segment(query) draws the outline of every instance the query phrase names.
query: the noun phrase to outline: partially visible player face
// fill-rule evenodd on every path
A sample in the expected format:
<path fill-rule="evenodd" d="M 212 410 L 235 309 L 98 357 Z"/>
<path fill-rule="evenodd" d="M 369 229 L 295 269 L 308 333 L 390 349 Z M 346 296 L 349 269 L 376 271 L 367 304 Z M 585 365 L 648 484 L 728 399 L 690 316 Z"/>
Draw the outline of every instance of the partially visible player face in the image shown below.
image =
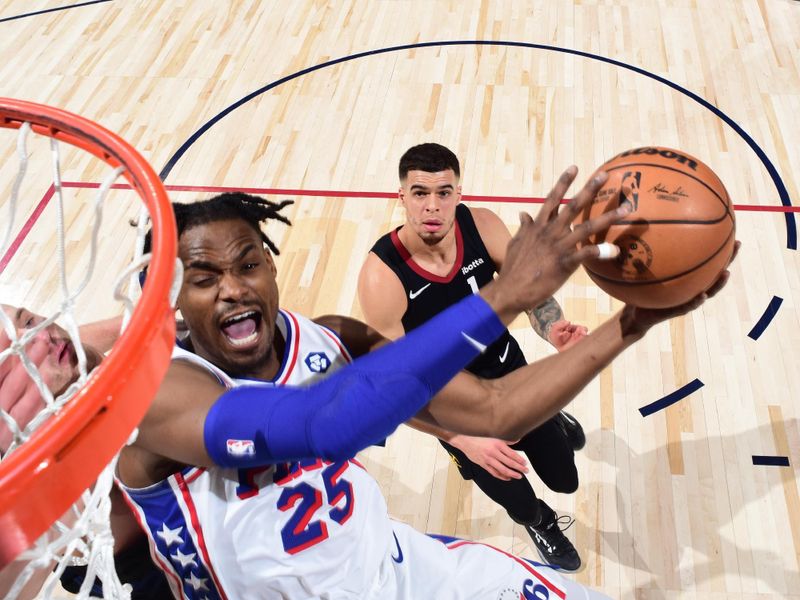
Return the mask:
<path fill-rule="evenodd" d="M 427 244 L 432 245 L 438 243 L 453 229 L 456 207 L 461 198 L 461 189 L 458 178 L 452 169 L 433 173 L 419 170 L 409 171 L 399 190 L 399 199 L 406 209 L 406 224 Z"/>
<path fill-rule="evenodd" d="M 72 383 L 77 380 L 79 374 L 77 357 L 74 346 L 67 332 L 57 324 L 53 323 L 37 333 L 26 348 L 30 348 L 34 344 L 44 345 L 46 349 L 46 356 L 38 368 L 43 380 L 54 395 L 59 395 Z M 13 322 L 18 339 L 28 330 L 43 322 L 45 318 L 26 309 L 7 305 L 0 305 Z"/>
<path fill-rule="evenodd" d="M 59 326 L 51 324 L 38 332 L 25 346 L 25 351 L 28 357 L 37 367 L 43 382 L 55 396 L 61 395 L 79 376 L 77 357 L 72 343 L 67 333 Z M 0 405 L 4 411 L 14 419 L 20 429 L 24 429 L 29 423 L 45 406 L 44 400 L 22 364 L 16 356 L 6 358 L 0 371 Z M 6 305 L 0 305 L 5 314 L 11 319 L 18 340 L 26 331 L 43 322 L 44 318 L 25 309 Z M 7 450 L 13 438 L 12 432 L 4 421 L 0 421 L 0 453 Z M 0 328 L 0 351 L 9 348 L 10 340 L 4 328 Z"/>
<path fill-rule="evenodd" d="M 232 375 L 271 379 L 277 371 L 279 362 L 273 347 L 278 300 L 275 266 L 271 256 L 253 227 L 241 219 L 232 219 L 213 222 L 192 227 L 182 232 L 179 242 L 179 254 L 184 266 L 184 280 L 178 299 L 178 306 L 189 330 L 194 351 Z"/>

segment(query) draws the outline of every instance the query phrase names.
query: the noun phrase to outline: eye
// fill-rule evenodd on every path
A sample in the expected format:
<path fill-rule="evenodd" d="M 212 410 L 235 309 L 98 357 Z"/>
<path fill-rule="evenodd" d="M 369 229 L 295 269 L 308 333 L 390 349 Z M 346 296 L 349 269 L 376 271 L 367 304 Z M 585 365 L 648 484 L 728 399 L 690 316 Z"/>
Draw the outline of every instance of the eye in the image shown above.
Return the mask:
<path fill-rule="evenodd" d="M 258 263 L 252 262 L 248 263 L 243 264 L 243 269 L 246 270 L 251 270 L 256 268 L 259 266 Z"/>
<path fill-rule="evenodd" d="M 204 277 L 196 279 L 189 281 L 193 286 L 200 287 L 208 287 L 212 285 L 214 281 L 214 277 Z"/>
<path fill-rule="evenodd" d="M 39 316 L 26 310 L 21 311 L 15 322 L 15 326 L 19 328 L 25 329 L 29 329 L 35 326 L 43 320 L 43 317 L 39 317 Z"/>

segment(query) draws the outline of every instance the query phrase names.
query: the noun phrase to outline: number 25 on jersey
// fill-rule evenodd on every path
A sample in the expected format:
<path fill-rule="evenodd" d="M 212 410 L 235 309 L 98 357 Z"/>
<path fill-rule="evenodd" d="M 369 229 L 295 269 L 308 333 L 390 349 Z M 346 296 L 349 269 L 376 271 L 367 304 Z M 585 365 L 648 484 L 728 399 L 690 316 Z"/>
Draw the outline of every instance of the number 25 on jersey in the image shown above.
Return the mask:
<path fill-rule="evenodd" d="M 283 487 L 277 503 L 277 508 L 282 512 L 291 512 L 289 519 L 281 530 L 281 537 L 284 549 L 288 554 L 296 554 L 327 539 L 328 535 L 327 523 L 320 519 L 314 519 L 320 510 L 326 511 L 330 519 L 340 525 L 345 524 L 352 514 L 354 505 L 352 485 L 341 476 L 353 461 L 332 462 L 315 459 L 297 463 L 277 465 L 272 484 Z M 271 467 L 259 467 L 239 470 L 239 485 L 236 491 L 239 498 L 246 499 L 258 494 L 259 490 L 254 481 L 255 475 Z M 323 489 L 319 489 L 306 481 L 301 481 L 294 485 L 287 485 L 304 473 L 321 469 Z"/>

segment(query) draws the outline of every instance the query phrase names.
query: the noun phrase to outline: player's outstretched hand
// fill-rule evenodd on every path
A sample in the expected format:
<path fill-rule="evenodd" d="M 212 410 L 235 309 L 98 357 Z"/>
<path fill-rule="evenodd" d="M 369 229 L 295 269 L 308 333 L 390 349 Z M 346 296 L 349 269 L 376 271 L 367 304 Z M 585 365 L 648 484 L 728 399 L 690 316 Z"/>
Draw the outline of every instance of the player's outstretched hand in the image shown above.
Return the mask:
<path fill-rule="evenodd" d="M 663 309 L 648 309 L 626 305 L 623 310 L 623 316 L 622 321 L 625 334 L 642 335 L 654 325 L 663 321 L 689 313 L 699 307 L 708 299 L 716 295 L 726 284 L 731 273 L 726 268 L 708 290 L 684 304 L 674 307 Z M 736 241 L 729 265 L 733 262 L 741 246 L 741 242 Z"/>
<path fill-rule="evenodd" d="M 601 257 L 601 249 L 598 245 L 588 244 L 579 248 L 579 244 L 586 241 L 592 235 L 605 230 L 631 212 L 628 204 L 572 227 L 572 223 L 578 213 L 592 202 L 597 192 L 607 180 L 607 174 L 601 171 L 595 174 L 573 198 L 559 210 L 559 204 L 577 175 L 577 168 L 573 165 L 564 172 L 548 195 L 535 219 L 526 213 L 520 213 L 520 227 L 515 236 L 510 240 L 505 260 L 497 280 L 482 289 L 481 294 L 495 310 L 503 321 L 508 323 L 522 311 L 537 306 L 555 293 L 586 258 Z M 620 250 L 614 246 L 616 253 L 606 252 L 601 258 L 613 258 Z"/>
<path fill-rule="evenodd" d="M 7 357 L 0 365 L 0 408 L 12 418 L 20 429 L 24 428 L 43 407 L 43 402 L 40 392 L 26 371 L 19 357 L 11 355 Z M 37 368 L 43 363 L 49 352 L 49 345 L 37 335 L 25 348 L 26 355 Z M 0 453 L 6 452 L 12 440 L 12 431 L 4 419 L 0 416 Z M 10 340 L 6 333 L 0 329 L 0 353 L 10 347 Z"/>

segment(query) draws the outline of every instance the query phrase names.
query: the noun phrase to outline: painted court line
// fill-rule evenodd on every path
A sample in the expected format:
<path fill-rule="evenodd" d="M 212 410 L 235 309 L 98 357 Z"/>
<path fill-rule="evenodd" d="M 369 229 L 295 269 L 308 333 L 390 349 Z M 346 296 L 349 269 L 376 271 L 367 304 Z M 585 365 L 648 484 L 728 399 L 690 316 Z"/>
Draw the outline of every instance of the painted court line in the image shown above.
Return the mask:
<path fill-rule="evenodd" d="M 2 273 L 5 269 L 34 225 L 54 194 L 55 189 L 52 183 L 40 201 L 26 221 L 6 252 L 0 260 L 0 273 Z"/>
<path fill-rule="evenodd" d="M 776 466 L 789 467 L 790 465 L 788 457 L 784 456 L 773 456 L 753 455 L 752 458 L 753 464 L 759 466 Z"/>
<path fill-rule="evenodd" d="M 85 2 L 47 9 L 37 11 L 13 16 L 0 18 L 0 23 L 19 19 L 43 14 L 53 12 L 65 10 L 100 3 L 109 2 L 112 0 L 91 0 Z"/>
<path fill-rule="evenodd" d="M 164 185 L 168 191 L 203 192 L 217 193 L 231 191 L 239 191 L 253 194 L 340 198 L 373 198 L 392 199 L 398 195 L 394 192 L 348 191 L 338 190 L 308 190 L 288 188 L 263 188 L 257 187 L 225 186 Z M 0 274 L 4 269 L 14 255 L 52 196 L 53 190 L 52 185 L 6 253 L 0 260 Z M 775 316 L 782 302 L 781 298 L 775 296 L 748 336 L 756 341 Z M 500 202 L 537 204 L 544 202 L 544 198 L 538 197 L 464 195 L 462 200 L 469 201 Z M 800 207 L 763 205 L 734 205 L 735 210 L 758 212 L 800 212 Z M 61 182 L 64 188 L 98 189 L 100 183 L 76 182 Z M 646 414 L 642 412 L 679 393 L 681 389 L 658 401 L 641 409 L 642 415 L 646 416 L 660 409 L 656 408 Z M 131 189 L 129 184 L 114 184 L 111 189 Z M 673 402 L 682 399 L 677 397 Z M 687 394 L 695 391 L 691 389 Z"/>
<path fill-rule="evenodd" d="M 398 197 L 396 192 L 300 189 L 288 188 L 272 188 L 229 186 L 164 185 L 168 191 L 208 192 L 224 192 L 237 191 L 253 194 L 276 195 L 286 195 L 308 197 L 364 198 L 381 198 L 390 199 Z M 514 196 L 474 195 L 465 194 L 461 198 L 466 201 L 473 201 L 541 204 L 546 198 L 538 197 Z M 784 206 L 741 204 L 733 204 L 736 211 L 800 213 L 800 206 Z M 99 187 L 100 183 L 72 182 L 62 182 L 63 188 L 86 188 L 95 189 Z M 130 189 L 129 184 L 114 184 L 111 189 Z"/>
<path fill-rule="evenodd" d="M 688 396 L 704 386 L 703 382 L 698 379 L 694 380 L 675 391 L 652 403 L 640 408 L 639 411 L 644 418 L 654 413 L 662 410 Z"/>
<path fill-rule="evenodd" d="M 757 340 L 774 318 L 783 301 L 782 297 L 774 296 L 773 297 L 764 313 L 748 334 L 751 339 Z"/>

